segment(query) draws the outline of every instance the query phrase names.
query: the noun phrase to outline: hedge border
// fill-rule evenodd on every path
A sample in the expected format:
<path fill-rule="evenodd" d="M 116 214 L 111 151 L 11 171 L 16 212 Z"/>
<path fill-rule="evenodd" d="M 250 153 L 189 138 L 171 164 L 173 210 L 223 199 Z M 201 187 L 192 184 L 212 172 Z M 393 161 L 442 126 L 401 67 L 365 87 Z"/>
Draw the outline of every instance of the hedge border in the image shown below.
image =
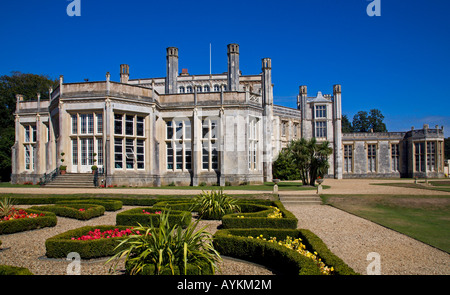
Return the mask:
<path fill-rule="evenodd" d="M 27 268 L 14 266 L 8 265 L 0 265 L 0 275 L 33 275 L 33 273 Z"/>
<path fill-rule="evenodd" d="M 320 275 L 320 269 L 313 260 L 283 246 L 258 239 L 250 239 L 248 236 L 256 237 L 262 234 L 266 238 L 271 237 L 275 237 L 279 240 L 285 239 L 287 235 L 293 238 L 300 238 L 310 252 L 317 252 L 319 256 L 326 265 L 334 268 L 335 274 L 340 275 L 354 275 L 358 274 L 337 256 L 331 252 L 322 240 L 310 231 L 305 229 L 277 229 L 261 228 L 259 229 L 226 229 L 217 231 L 213 236 L 213 243 L 215 248 L 220 254 L 233 257 L 247 260 L 267 266 L 279 271 L 287 274 L 314 275 Z"/>
<path fill-rule="evenodd" d="M 86 234 L 90 231 L 97 229 L 103 231 L 117 228 L 123 230 L 131 227 L 129 226 L 100 225 L 98 226 L 86 226 L 71 230 L 65 232 L 49 238 L 45 241 L 46 255 L 49 258 L 66 258 L 70 252 L 75 252 L 79 253 L 82 259 L 87 259 L 111 256 L 115 255 L 121 249 L 115 249 L 118 245 L 121 237 L 82 241 L 83 240 L 71 240 L 72 237 L 79 237 Z"/>
<path fill-rule="evenodd" d="M 242 210 L 245 206 L 257 206 L 264 209 L 257 212 L 247 213 L 237 213 L 229 214 L 225 215 L 222 219 L 223 229 L 238 228 L 276 228 L 295 229 L 297 228 L 298 220 L 295 215 L 286 209 L 280 201 L 272 201 L 270 205 L 279 208 L 282 213 L 283 218 L 271 218 L 265 217 L 270 213 L 274 211 L 270 209 L 270 207 L 265 205 L 253 204 L 250 201 L 246 204 L 240 204 Z M 244 216 L 244 218 L 239 218 L 236 216 Z"/>
<path fill-rule="evenodd" d="M 210 265 L 209 265 L 205 263 L 203 265 L 202 263 L 202 268 L 200 269 L 196 266 L 191 264 L 187 264 L 187 268 L 186 273 L 188 275 L 212 275 L 214 274 L 212 270 L 211 269 Z M 156 273 L 156 269 L 155 265 L 149 264 L 144 267 L 142 271 L 137 275 L 155 275 Z M 125 265 L 125 274 L 130 274 L 132 266 L 128 261 Z M 180 267 L 176 266 L 174 266 L 174 275 L 184 275 L 184 272 L 180 271 Z M 172 275 L 171 271 L 170 269 L 166 269 L 160 274 L 163 275 Z"/>
<path fill-rule="evenodd" d="M 102 199 L 89 199 L 83 200 L 85 199 L 82 199 L 78 200 L 64 200 L 58 201 L 55 203 L 56 205 L 61 204 L 81 204 L 79 203 L 86 204 L 91 204 L 100 205 L 104 207 L 106 212 L 107 211 L 117 211 L 121 209 L 123 205 L 122 201 L 118 200 Z"/>
<path fill-rule="evenodd" d="M 9 234 L 19 232 L 32 230 L 47 227 L 52 227 L 57 224 L 57 220 L 56 215 L 52 212 L 47 211 L 35 210 L 31 208 L 26 209 L 22 209 L 26 211 L 24 212 L 39 214 L 43 212 L 44 216 L 40 216 L 33 218 L 26 218 L 14 219 L 6 221 L 0 221 L 0 234 Z"/>
<path fill-rule="evenodd" d="M 60 204 L 50 205 L 34 206 L 29 209 L 40 211 L 47 211 L 55 213 L 58 216 L 77 219 L 80 220 L 88 220 L 103 215 L 105 211 L 105 207 L 100 205 L 90 204 L 79 203 L 75 204 Z M 79 211 L 78 209 L 84 208 L 90 207 L 84 211 Z"/>
<path fill-rule="evenodd" d="M 138 223 L 143 226 L 150 226 L 152 223 L 156 228 L 159 224 L 160 215 L 155 214 L 143 214 L 141 210 L 145 210 L 148 212 L 165 211 L 169 209 L 150 207 L 140 207 L 131 209 L 121 212 L 116 215 L 116 225 L 138 226 Z M 187 211 L 174 210 L 170 210 L 168 218 L 170 226 L 177 224 L 184 228 L 188 226 L 191 222 L 192 216 L 191 212 Z"/>

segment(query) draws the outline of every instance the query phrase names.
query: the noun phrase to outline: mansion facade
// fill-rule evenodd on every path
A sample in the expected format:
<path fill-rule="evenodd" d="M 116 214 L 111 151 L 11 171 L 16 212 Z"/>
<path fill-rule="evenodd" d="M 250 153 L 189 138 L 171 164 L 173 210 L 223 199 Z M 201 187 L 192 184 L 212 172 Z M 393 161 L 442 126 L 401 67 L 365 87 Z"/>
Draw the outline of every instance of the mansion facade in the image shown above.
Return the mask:
<path fill-rule="evenodd" d="M 327 140 L 333 149 L 328 176 L 336 178 L 385 177 L 442 177 L 444 173 L 444 139 L 443 128 L 430 128 L 426 125 L 421 129 L 404 132 L 368 133 L 341 133 L 341 85 L 334 85 L 331 94 L 308 95 L 306 86 L 300 86 L 296 109 L 274 104 L 271 59 L 266 57 L 261 60 L 261 74 L 243 75 L 239 67 L 239 44 L 228 44 L 228 71 L 222 74 L 190 75 L 186 69 L 179 72 L 177 47 L 167 47 L 166 77 L 158 78 L 130 79 L 129 65 L 120 65 L 120 82 L 111 81 L 108 72 L 105 81 L 73 83 L 66 83 L 61 75 L 58 88 L 49 90 L 49 99 L 24 100 L 23 96 L 18 93 L 15 116 L 15 143 L 12 149 L 12 183 L 39 182 L 40 178 L 56 171 L 63 165 L 68 173 L 91 173 L 92 166 L 97 166 L 106 185 L 142 186 L 220 184 L 260 183 L 272 180 L 272 164 L 278 154 L 292 139 L 316 137 L 319 142 Z"/>

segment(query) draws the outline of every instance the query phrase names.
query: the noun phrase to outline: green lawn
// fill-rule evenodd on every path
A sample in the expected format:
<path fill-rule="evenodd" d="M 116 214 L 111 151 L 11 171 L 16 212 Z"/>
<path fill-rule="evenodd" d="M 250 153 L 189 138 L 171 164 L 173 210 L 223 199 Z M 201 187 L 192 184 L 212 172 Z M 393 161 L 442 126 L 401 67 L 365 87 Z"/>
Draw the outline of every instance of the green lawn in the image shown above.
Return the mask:
<path fill-rule="evenodd" d="M 428 186 L 425 185 L 425 182 L 421 182 L 417 184 L 413 183 L 374 183 L 370 185 L 378 185 L 393 186 L 398 187 L 413 188 L 418 189 L 435 190 L 439 191 L 450 192 L 450 184 L 447 183 L 449 182 L 441 181 L 430 181 Z"/>
<path fill-rule="evenodd" d="M 336 196 L 324 195 L 322 197 L 325 203 L 369 220 L 407 235 L 423 242 L 450 253 L 450 196 L 421 196 L 389 195 L 374 196 L 372 195 L 342 195 Z"/>
<path fill-rule="evenodd" d="M 227 186 L 223 187 L 219 186 L 172 186 L 150 187 L 137 187 L 136 189 L 171 189 L 194 190 L 218 190 L 223 189 L 224 191 L 231 190 L 242 190 L 247 191 L 245 190 L 268 191 L 273 191 L 274 184 L 271 182 L 266 182 L 261 185 L 249 185 Z M 279 182 L 278 187 L 279 191 L 284 191 L 307 190 L 316 190 L 316 187 L 306 186 L 302 186 L 302 182 Z M 323 185 L 323 189 L 328 189 L 330 186 Z M 119 187 L 114 188 L 129 188 L 127 187 Z"/>

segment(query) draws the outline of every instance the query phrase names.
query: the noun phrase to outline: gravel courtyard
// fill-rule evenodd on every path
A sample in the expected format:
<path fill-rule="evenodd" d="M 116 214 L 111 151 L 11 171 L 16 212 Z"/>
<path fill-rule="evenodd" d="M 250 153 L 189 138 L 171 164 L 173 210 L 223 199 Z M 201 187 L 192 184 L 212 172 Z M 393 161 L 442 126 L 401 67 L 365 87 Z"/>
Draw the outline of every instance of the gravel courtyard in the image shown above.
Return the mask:
<path fill-rule="evenodd" d="M 321 238 L 332 251 L 356 271 L 365 275 L 367 267 L 372 260 L 368 261 L 366 256 L 372 252 L 377 252 L 380 256 L 381 274 L 386 275 L 450 275 L 450 254 L 432 247 L 387 228 L 332 207 L 324 205 L 301 205 L 285 204 L 286 208 L 297 216 L 299 222 L 298 227 L 309 229 Z M 118 212 L 106 212 L 103 216 L 86 221 L 58 217 L 58 222 L 56 227 L 6 235 L 1 235 L 0 239 L 3 243 L 0 252 L 0 264 L 7 264 L 26 267 L 36 274 L 49 275 L 58 275 L 65 274 L 69 262 L 64 260 L 49 259 L 45 258 L 45 239 L 65 231 L 87 225 L 98 225 L 115 224 L 115 216 Z M 332 186 L 323 192 L 329 194 L 398 194 L 445 195 L 449 193 L 418 189 L 405 188 L 371 185 L 371 183 L 381 182 L 385 183 L 391 181 L 385 180 L 339 180 L 327 179 L 325 184 Z M 221 266 L 223 274 L 237 275 L 272 274 L 270 270 L 260 266 L 231 259 L 225 258 Z M 162 194 L 177 194 L 176 191 L 141 189 L 98 190 L 94 189 L 85 191 L 77 190 L 77 193 L 104 193 Z M 85 275 L 92 274 L 108 274 L 109 265 L 105 265 L 106 259 L 100 259 L 81 263 L 81 273 Z M 64 189 L 18 188 L 0 188 L 0 194 L 9 192 L 22 193 L 47 193 L 51 192 L 55 194 L 70 193 Z M 201 226 L 207 225 L 209 232 L 214 233 L 221 222 L 215 221 L 204 221 Z M 279 192 L 286 195 L 305 194 L 311 194 L 311 191 Z M 253 193 L 250 191 L 234 191 L 229 193 Z M 190 190 L 183 193 L 194 194 L 198 192 Z M 129 210 L 131 206 L 124 206 L 121 210 Z M 397 180 L 391 182 L 403 182 Z"/>

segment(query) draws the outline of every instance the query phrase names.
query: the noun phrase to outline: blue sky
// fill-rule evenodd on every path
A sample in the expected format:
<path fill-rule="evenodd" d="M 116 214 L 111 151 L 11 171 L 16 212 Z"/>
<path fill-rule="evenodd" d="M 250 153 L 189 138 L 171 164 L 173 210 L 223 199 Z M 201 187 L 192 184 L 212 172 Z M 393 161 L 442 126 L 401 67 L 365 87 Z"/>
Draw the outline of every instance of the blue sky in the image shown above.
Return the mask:
<path fill-rule="evenodd" d="M 357 111 L 378 108 L 383 112 L 389 131 L 407 131 L 413 126 L 419 128 L 424 124 L 445 126 L 446 136 L 450 136 L 450 70 L 450 0 L 381 0 L 381 16 L 369 17 L 366 12 L 368 0 L 294 0 L 268 1 L 264 0 L 190 1 L 145 1 L 81 0 L 81 16 L 70 17 L 65 13 L 70 1 L 62 0 L 30 1 L 2 1 L 0 3 L 0 35 L 3 41 L 0 47 L 0 75 L 9 74 L 13 71 L 50 75 L 53 79 L 62 74 L 67 82 L 104 80 L 106 71 L 110 71 L 112 80 L 119 81 L 119 64 L 130 64 L 130 78 L 165 77 L 165 48 L 171 46 L 179 47 L 180 68 L 188 68 L 191 74 L 209 74 L 209 44 L 212 44 L 212 73 L 224 73 L 227 68 L 226 44 L 237 42 L 240 46 L 240 67 L 244 74 L 259 74 L 261 70 L 261 58 L 272 57 L 272 63 L 275 103 L 295 108 L 299 85 L 307 85 L 309 95 L 314 95 L 319 91 L 331 93 L 333 84 L 342 84 L 342 111 L 351 119 Z"/>

